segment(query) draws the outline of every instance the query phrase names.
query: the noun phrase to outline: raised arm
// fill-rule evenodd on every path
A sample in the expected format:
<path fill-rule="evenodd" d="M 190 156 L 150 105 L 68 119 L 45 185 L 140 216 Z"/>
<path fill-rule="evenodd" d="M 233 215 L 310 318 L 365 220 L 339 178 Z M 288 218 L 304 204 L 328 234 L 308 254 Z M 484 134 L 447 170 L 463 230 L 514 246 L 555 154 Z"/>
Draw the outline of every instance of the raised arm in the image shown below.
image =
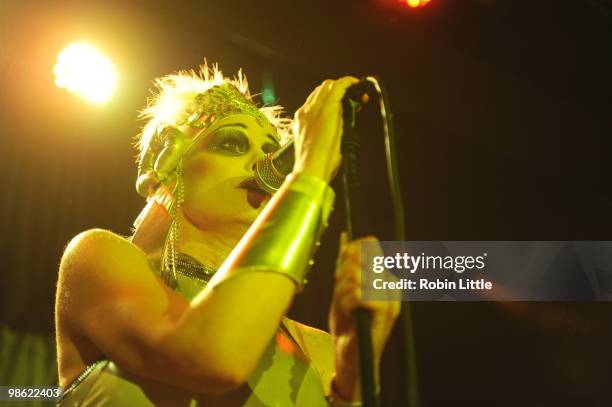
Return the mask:
<path fill-rule="evenodd" d="M 340 163 L 341 99 L 347 87 L 356 82 L 356 78 L 346 77 L 336 81 L 326 81 L 314 91 L 296 115 L 296 164 L 294 173 L 272 199 L 207 287 L 189 303 L 166 287 L 150 270 L 144 253 L 125 240 L 107 231 L 95 230 L 78 235 L 69 246 L 62 260 L 59 287 L 60 318 L 74 335 L 83 335 L 117 364 L 138 375 L 199 392 L 221 392 L 233 389 L 243 383 L 255 367 L 278 326 L 304 276 L 318 236 L 328 216 L 333 195 L 327 184 Z M 61 312 L 62 307 L 71 312 Z"/>

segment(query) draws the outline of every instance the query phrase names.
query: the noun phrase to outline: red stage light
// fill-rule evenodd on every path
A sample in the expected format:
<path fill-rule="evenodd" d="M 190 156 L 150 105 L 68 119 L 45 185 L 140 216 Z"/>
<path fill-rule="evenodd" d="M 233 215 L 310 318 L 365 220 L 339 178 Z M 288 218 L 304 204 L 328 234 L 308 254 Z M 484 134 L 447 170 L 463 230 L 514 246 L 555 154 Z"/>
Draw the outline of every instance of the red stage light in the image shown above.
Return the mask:
<path fill-rule="evenodd" d="M 429 0 L 401 0 L 404 2 L 410 7 L 414 8 L 426 6 L 425 5 L 431 1 Z"/>

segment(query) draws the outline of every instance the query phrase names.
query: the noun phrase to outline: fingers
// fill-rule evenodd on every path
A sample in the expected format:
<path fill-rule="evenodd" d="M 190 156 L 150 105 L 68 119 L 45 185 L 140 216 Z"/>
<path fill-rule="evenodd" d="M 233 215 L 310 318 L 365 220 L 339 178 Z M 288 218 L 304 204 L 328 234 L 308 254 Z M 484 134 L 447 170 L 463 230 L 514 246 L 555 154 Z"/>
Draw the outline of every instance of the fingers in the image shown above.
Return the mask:
<path fill-rule="evenodd" d="M 340 250 L 337 263 L 335 278 L 335 288 L 336 294 L 342 298 L 347 297 L 353 297 L 352 300 L 359 302 L 361 298 L 361 281 L 360 252 L 359 241 L 348 242 L 348 237 L 345 231 L 340 236 Z"/>
<path fill-rule="evenodd" d="M 360 255 L 363 242 L 378 242 L 378 239 L 374 236 L 366 236 L 349 242 L 347 232 L 343 231 L 340 236 L 340 244 L 338 257 L 338 261 L 343 260 L 350 258 L 358 262 L 360 261 Z M 377 245 L 376 248 L 380 250 L 380 245 Z"/>
<path fill-rule="evenodd" d="M 342 111 L 341 99 L 350 85 L 358 81 L 356 77 L 347 76 L 336 80 L 325 80 L 311 92 L 306 101 L 295 113 L 293 125 L 293 132 L 297 136 L 295 146 L 297 159 L 294 168 L 297 172 L 305 172 L 319 177 L 329 182 L 340 167 L 341 157 Z"/>
<path fill-rule="evenodd" d="M 346 91 L 350 86 L 355 84 L 359 82 L 358 78 L 351 76 L 346 76 L 339 79 L 333 84 L 333 88 L 329 92 L 327 102 L 331 104 L 338 102 L 340 102 L 346 93 Z"/>
<path fill-rule="evenodd" d="M 354 266 L 358 267 L 359 256 L 359 252 L 360 248 L 359 245 L 359 241 L 354 241 L 348 242 L 348 238 L 345 231 L 341 236 L 339 252 L 338 257 L 338 264 L 343 263 L 349 262 Z M 338 272 L 341 270 L 337 270 Z"/>
<path fill-rule="evenodd" d="M 327 94 L 329 87 L 333 84 L 334 80 L 327 79 L 314 89 L 308 97 L 305 103 L 306 104 L 312 104 L 314 99 L 315 101 L 323 91 Z"/>
<path fill-rule="evenodd" d="M 343 300 L 345 305 L 351 304 L 351 310 L 358 307 L 375 310 L 380 307 L 385 308 L 388 306 L 369 301 L 362 298 L 362 270 L 361 257 L 362 243 L 366 242 L 375 243 L 379 240 L 374 236 L 368 236 L 349 242 L 347 233 L 343 232 L 340 236 L 340 246 L 337 263 L 335 277 L 335 294 L 341 298 L 348 297 L 352 298 L 349 300 Z M 390 297 L 386 298 L 389 302 L 398 299 L 392 296 L 396 292 L 392 292 Z M 374 250 L 380 250 L 380 245 L 377 244 Z"/>
<path fill-rule="evenodd" d="M 339 102 L 343 97 L 346 92 L 346 89 L 360 80 L 352 76 L 347 76 L 334 80 L 328 79 L 322 82 L 308 97 L 305 104 L 313 108 L 319 108 L 328 103 Z"/>
<path fill-rule="evenodd" d="M 359 269 L 350 264 L 349 260 L 344 260 L 339 264 L 334 291 L 334 295 L 335 299 L 339 304 L 342 311 L 345 315 L 349 315 L 356 309 L 362 306 L 361 280 L 360 276 Z"/>
<path fill-rule="evenodd" d="M 363 242 L 378 242 L 375 236 L 369 236 L 349 242 L 347 233 L 343 232 L 340 236 L 340 246 L 335 277 L 334 296 L 330 313 L 330 327 L 334 336 L 355 334 L 355 325 L 354 312 L 358 309 L 364 309 L 370 311 L 372 318 L 371 329 L 374 351 L 380 354 L 399 314 L 401 305 L 399 301 L 387 300 L 364 300 L 362 286 L 361 250 Z"/>

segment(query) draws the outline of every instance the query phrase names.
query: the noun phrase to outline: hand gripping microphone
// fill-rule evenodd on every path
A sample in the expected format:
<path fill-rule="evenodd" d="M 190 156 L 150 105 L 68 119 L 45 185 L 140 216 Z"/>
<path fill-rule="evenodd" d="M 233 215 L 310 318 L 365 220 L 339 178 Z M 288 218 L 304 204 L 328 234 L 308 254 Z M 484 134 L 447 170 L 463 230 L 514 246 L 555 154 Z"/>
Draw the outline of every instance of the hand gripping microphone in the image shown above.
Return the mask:
<path fill-rule="evenodd" d="M 260 188 L 273 194 L 280 188 L 286 177 L 293 169 L 295 157 L 293 141 L 290 141 L 275 152 L 267 154 L 257 161 L 255 171 L 255 178 L 257 183 Z M 346 92 L 344 98 L 349 98 L 353 103 L 361 105 L 365 102 L 363 96 L 368 94 L 370 84 L 366 79 L 362 79 L 357 83 L 349 87 Z"/>

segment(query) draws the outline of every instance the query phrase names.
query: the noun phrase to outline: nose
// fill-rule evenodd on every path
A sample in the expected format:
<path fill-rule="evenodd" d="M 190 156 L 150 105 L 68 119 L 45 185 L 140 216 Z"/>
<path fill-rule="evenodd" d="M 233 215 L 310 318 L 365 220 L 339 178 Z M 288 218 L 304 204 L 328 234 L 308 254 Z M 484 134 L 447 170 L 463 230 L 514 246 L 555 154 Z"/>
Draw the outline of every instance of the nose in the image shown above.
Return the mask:
<path fill-rule="evenodd" d="M 249 158 L 249 159 L 246 164 L 246 170 L 249 171 L 255 172 L 257 165 L 257 161 L 265 155 L 260 152 L 254 152 Z"/>

